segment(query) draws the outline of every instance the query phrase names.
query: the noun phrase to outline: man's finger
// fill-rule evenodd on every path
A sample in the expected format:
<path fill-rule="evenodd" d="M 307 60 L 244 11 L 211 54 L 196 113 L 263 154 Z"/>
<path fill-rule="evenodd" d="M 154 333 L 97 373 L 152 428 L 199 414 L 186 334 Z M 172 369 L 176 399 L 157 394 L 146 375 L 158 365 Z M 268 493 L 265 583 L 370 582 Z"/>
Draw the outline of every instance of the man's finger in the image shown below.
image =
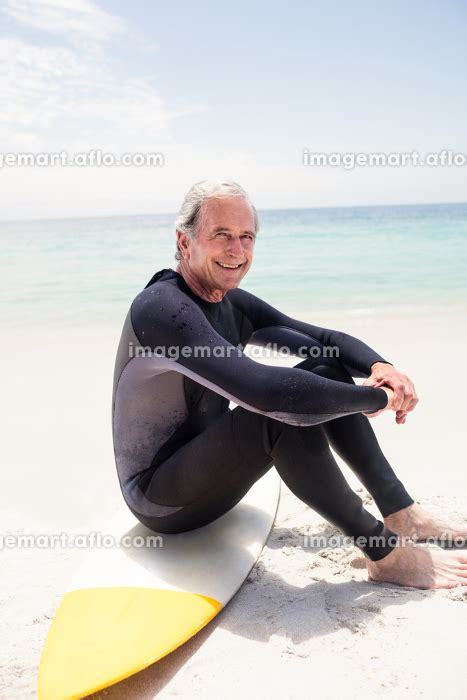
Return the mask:
<path fill-rule="evenodd" d="M 404 411 L 397 411 L 396 414 L 396 419 L 395 419 L 397 424 L 405 424 L 407 416 L 407 413 Z"/>
<path fill-rule="evenodd" d="M 416 397 L 414 397 L 410 403 L 406 410 L 408 412 L 412 411 L 416 406 L 418 403 L 418 398 Z"/>
<path fill-rule="evenodd" d="M 398 410 L 403 409 L 404 400 L 405 396 L 405 386 L 400 382 L 394 382 L 391 386 L 394 392 L 394 396 L 393 409 L 397 411 Z"/>
<path fill-rule="evenodd" d="M 416 395 L 415 391 L 407 391 L 405 395 L 404 402 L 400 409 L 407 411 L 407 412 L 411 411 L 415 407 L 418 402 L 418 398 Z"/>
<path fill-rule="evenodd" d="M 407 412 L 409 410 L 409 406 L 412 404 L 413 400 L 413 395 L 409 394 L 405 394 L 404 397 L 403 401 L 400 407 L 400 409 Z"/>
<path fill-rule="evenodd" d="M 413 410 L 413 409 L 418 402 L 418 397 L 415 388 L 414 384 L 409 380 L 408 381 L 408 388 L 406 393 L 410 395 L 410 400 L 409 404 L 410 406 L 409 410 Z"/>

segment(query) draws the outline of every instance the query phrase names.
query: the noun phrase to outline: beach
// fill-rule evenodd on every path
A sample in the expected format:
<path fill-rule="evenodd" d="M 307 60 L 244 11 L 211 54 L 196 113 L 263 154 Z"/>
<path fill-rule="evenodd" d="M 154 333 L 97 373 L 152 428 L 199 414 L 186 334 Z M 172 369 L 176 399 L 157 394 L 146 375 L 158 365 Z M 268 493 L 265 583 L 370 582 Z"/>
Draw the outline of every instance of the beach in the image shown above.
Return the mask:
<path fill-rule="evenodd" d="M 248 579 L 226 609 L 191 641 L 138 675 L 93 696 L 103 698 L 204 697 L 304 698 L 310 696 L 332 698 L 343 692 L 346 698 L 381 697 L 466 698 L 467 678 L 464 667 L 467 620 L 467 587 L 446 591 L 424 591 L 368 582 L 363 557 L 354 548 L 306 548 L 304 537 L 335 532 L 283 485 L 276 523 L 259 560 Z M 113 458 L 110 413 L 113 364 L 120 328 L 116 323 L 65 329 L 48 327 L 33 330 L 10 327 L 0 353 L 6 372 L 2 418 L 4 441 L 1 505 L 3 534 L 85 533 L 105 529 L 105 523 L 122 502 Z M 385 414 L 371 421 L 384 452 L 414 498 L 432 510 L 466 523 L 467 506 L 464 440 L 466 375 L 461 366 L 467 350 L 465 311 L 458 307 L 413 313 L 349 313 L 319 318 L 319 325 L 342 330 L 361 338 L 414 381 L 421 401 L 404 426 L 397 426 L 393 414 Z M 34 698 L 38 662 L 50 622 L 66 586 L 86 552 L 70 547 L 2 548 L 1 621 L 0 698 Z M 354 489 L 362 488 L 346 467 L 339 461 Z M 364 490 L 360 492 L 370 511 L 377 512 Z M 294 358 L 274 361 L 295 364 Z M 314 322 L 312 314 L 301 318 Z"/>
<path fill-rule="evenodd" d="M 36 699 L 41 656 L 41 700 L 52 700 L 49 680 L 86 692 L 145 664 L 144 670 L 88 697 L 109 700 L 467 700 L 467 585 L 434 592 L 368 580 L 366 556 L 296 494 L 351 532 L 376 533 L 377 525 L 342 488 L 322 436 L 326 436 L 360 473 L 385 512 L 401 506 L 378 450 L 347 410 L 378 405 L 378 392 L 282 369 L 305 361 L 304 336 L 312 359 L 331 355 L 362 384 L 375 358 L 357 343 L 342 341 L 341 331 L 360 339 L 414 383 L 420 402 L 400 426 L 393 411 L 369 419 L 386 458 L 414 501 L 467 536 L 466 402 L 467 312 L 467 92 L 467 3 L 274 3 L 131 3 L 93 0 L 0 0 L 0 321 L 1 325 L 0 614 L 0 700 Z M 264 468 L 256 438 L 276 463 L 246 502 L 212 522 Z M 467 582 L 467 544 L 460 542 L 438 576 Z M 344 476 L 370 512 L 381 520 L 376 504 L 351 469 L 334 453 Z M 287 336 L 299 353 L 294 358 L 243 344 L 256 336 L 260 343 Z M 292 422 L 284 431 L 261 417 L 249 422 L 242 411 L 218 417 L 231 398 L 255 413 Z M 426 573 L 408 566 L 401 575 L 399 549 L 379 566 L 401 581 Z M 416 508 L 388 522 L 395 529 L 407 515 L 407 529 L 435 527 Z M 151 666 L 149 662 L 197 628 L 196 635 Z M 275 520 L 263 547 L 277 496 L 279 470 L 284 476 Z M 312 421 L 338 416 L 345 421 L 326 430 Z M 241 432 L 241 444 L 232 444 L 218 428 Z M 188 535 L 184 529 L 208 520 L 206 527 Z M 259 364 L 237 359 L 237 348 Z M 296 320 L 312 325 L 299 333 Z M 413 551 L 413 560 L 433 559 Z"/>

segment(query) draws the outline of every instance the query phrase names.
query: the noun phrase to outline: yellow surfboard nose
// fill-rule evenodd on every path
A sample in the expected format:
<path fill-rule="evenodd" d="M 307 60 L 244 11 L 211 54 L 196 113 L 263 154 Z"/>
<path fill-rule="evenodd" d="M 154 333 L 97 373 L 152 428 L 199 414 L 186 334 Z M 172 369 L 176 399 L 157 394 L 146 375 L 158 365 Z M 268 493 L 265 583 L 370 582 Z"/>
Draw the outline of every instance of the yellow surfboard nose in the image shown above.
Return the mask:
<path fill-rule="evenodd" d="M 190 638 L 220 611 L 222 604 L 213 598 L 193 593 L 172 590 L 128 587 L 78 589 L 65 594 L 50 627 L 41 659 L 38 676 L 38 700 L 60 700 L 81 698 L 128 677 L 152 664 L 178 647 Z"/>

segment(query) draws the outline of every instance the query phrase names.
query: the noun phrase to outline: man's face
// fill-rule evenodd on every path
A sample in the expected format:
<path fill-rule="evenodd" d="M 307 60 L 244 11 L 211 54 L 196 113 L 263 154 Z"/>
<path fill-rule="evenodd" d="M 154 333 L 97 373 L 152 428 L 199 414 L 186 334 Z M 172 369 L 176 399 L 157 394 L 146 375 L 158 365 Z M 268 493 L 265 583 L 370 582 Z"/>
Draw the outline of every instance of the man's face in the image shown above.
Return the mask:
<path fill-rule="evenodd" d="M 177 231 L 179 244 L 183 252 L 184 259 L 199 282 L 207 289 L 224 291 L 237 287 L 252 263 L 255 238 L 254 225 L 254 215 L 251 207 L 243 197 L 223 197 L 207 199 L 201 207 L 197 235 L 193 240 Z"/>

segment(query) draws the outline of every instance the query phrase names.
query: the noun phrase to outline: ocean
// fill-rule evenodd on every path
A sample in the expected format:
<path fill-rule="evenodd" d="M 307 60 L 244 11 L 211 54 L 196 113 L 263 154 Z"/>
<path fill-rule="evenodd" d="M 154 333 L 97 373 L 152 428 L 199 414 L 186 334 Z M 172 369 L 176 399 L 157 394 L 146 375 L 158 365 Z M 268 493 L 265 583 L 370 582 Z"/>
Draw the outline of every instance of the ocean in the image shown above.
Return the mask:
<path fill-rule="evenodd" d="M 425 311 L 435 308 L 467 307 L 467 203 L 457 204 L 382 206 L 260 211 L 261 228 L 257 240 L 253 264 L 241 286 L 289 314 L 311 320 L 315 318 L 324 326 L 326 316 L 349 314 L 365 315 Z M 131 301 L 158 269 L 175 266 L 174 214 L 0 222 L 1 257 L 0 262 L 2 328 L 32 327 L 79 328 L 84 324 L 121 325 Z"/>

